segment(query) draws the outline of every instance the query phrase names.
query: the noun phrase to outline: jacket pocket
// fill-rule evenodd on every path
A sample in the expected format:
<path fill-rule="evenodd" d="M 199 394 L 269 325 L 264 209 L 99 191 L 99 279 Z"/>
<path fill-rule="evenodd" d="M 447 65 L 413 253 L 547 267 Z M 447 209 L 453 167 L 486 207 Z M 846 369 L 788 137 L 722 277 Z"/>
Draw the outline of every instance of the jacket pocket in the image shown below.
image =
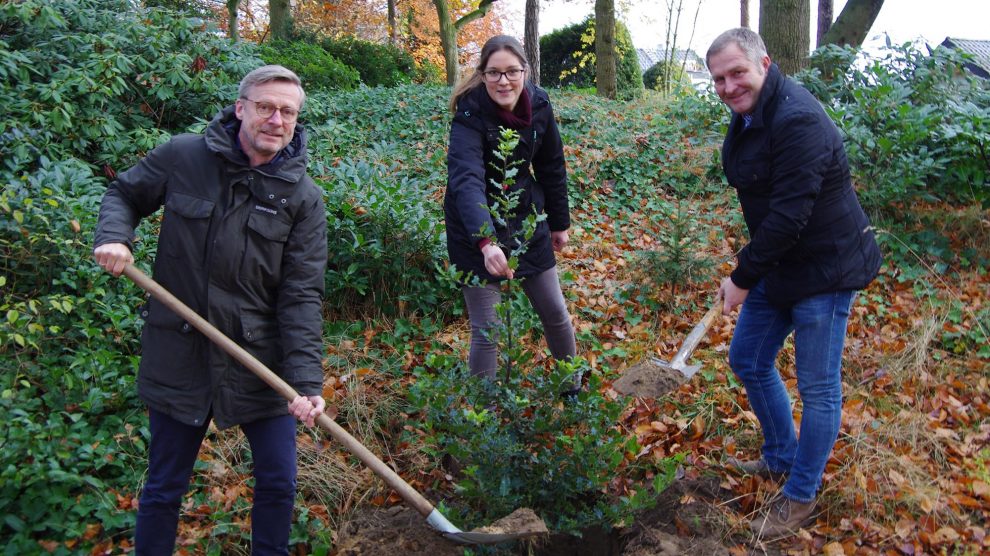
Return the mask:
<path fill-rule="evenodd" d="M 280 340 L 279 327 L 275 316 L 242 309 L 240 316 L 242 347 L 275 373 L 281 361 L 282 355 Z M 245 368 L 237 380 L 237 392 L 248 393 L 263 391 L 271 388 L 267 384 Z"/>
<path fill-rule="evenodd" d="M 209 229 L 215 206 L 215 202 L 180 193 L 172 193 L 166 201 L 158 248 L 159 253 L 170 257 L 197 268 L 202 268 L 205 260 Z"/>
<path fill-rule="evenodd" d="M 740 159 L 733 173 L 734 177 L 732 185 L 738 189 L 750 192 L 756 192 L 769 189 L 770 183 L 770 164 L 766 157 L 754 157 L 748 158 Z"/>
<path fill-rule="evenodd" d="M 156 299 L 152 297 L 147 304 L 141 308 L 140 314 L 145 322 L 142 332 L 142 356 L 140 368 L 140 379 L 150 387 L 157 385 L 167 388 L 187 390 L 202 382 L 205 371 L 203 367 L 204 358 L 202 337 L 192 333 L 195 329 L 175 313 Z"/>
<path fill-rule="evenodd" d="M 259 212 L 253 212 L 249 215 L 246 225 L 247 229 L 245 251 L 243 257 L 241 271 L 246 280 L 262 284 L 266 287 L 276 287 L 280 281 L 283 252 L 291 230 L 291 224 L 275 216 Z"/>

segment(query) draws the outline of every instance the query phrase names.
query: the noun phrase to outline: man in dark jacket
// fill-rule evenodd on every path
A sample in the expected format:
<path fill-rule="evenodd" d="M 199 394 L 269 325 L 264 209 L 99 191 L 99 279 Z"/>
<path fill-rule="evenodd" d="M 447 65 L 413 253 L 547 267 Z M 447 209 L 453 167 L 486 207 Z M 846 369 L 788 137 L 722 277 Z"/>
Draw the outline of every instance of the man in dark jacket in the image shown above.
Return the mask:
<path fill-rule="evenodd" d="M 139 396 L 148 404 L 151 434 L 148 477 L 139 501 L 135 546 L 137 554 L 172 554 L 181 499 L 186 491 L 198 450 L 211 419 L 221 428 L 240 425 L 251 445 L 255 482 L 252 516 L 253 554 L 287 554 L 296 480 L 295 418 L 312 425 L 325 406 L 322 396 L 322 329 L 321 308 L 327 252 L 325 209 L 321 192 L 306 173 L 306 138 L 302 126 L 295 123 L 305 98 L 298 76 L 282 66 L 264 66 L 244 76 L 236 103 L 220 112 L 202 135 L 180 135 L 158 147 L 109 186 L 101 206 L 94 253 L 98 264 L 116 276 L 133 260 L 131 249 L 137 223 L 164 207 L 154 268 L 154 279 L 268 366 L 302 395 L 287 405 L 272 389 L 152 297 L 143 309 L 142 357 L 138 377 Z"/>
<path fill-rule="evenodd" d="M 744 472 L 786 480 L 780 495 L 750 526 L 764 538 L 784 536 L 797 531 L 812 515 L 825 466 L 837 437 L 841 418 L 841 359 L 848 318 L 856 290 L 866 287 L 880 271 L 881 255 L 867 218 L 855 194 L 840 133 L 816 99 L 805 89 L 782 75 L 769 58 L 762 39 L 752 30 L 741 28 L 725 32 L 712 43 L 706 58 L 718 95 L 733 113 L 722 151 L 724 170 L 730 185 L 736 188 L 751 240 L 737 255 L 737 267 L 720 285 L 724 315 L 742 304 L 729 354 L 730 365 L 745 387 L 750 404 L 760 422 L 764 438 L 761 459 L 753 461 L 730 459 L 728 463 Z M 788 392 L 774 364 L 785 338 L 794 332 L 796 382 L 803 406 L 800 435 L 796 435 Z"/>

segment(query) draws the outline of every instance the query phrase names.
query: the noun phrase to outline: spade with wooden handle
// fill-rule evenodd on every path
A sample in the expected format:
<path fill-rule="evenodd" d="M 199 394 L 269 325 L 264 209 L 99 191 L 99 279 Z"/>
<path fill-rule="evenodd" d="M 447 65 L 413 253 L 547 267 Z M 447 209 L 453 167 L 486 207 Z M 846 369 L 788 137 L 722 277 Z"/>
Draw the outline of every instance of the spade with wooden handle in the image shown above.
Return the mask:
<path fill-rule="evenodd" d="M 462 531 L 452 524 L 423 496 L 356 439 L 325 414 L 320 414 L 316 422 L 347 450 L 373 471 L 409 505 L 423 516 L 429 525 L 449 539 L 462 544 L 491 544 L 548 534 L 545 524 L 529 510 L 521 509 L 500 521 L 510 522 L 522 528 L 506 530 L 496 524 L 471 531 Z M 169 308 L 270 386 L 289 402 L 299 396 L 294 389 L 266 366 L 156 282 L 133 265 L 128 264 L 122 273 Z M 512 518 L 518 514 L 525 514 L 525 519 Z"/>

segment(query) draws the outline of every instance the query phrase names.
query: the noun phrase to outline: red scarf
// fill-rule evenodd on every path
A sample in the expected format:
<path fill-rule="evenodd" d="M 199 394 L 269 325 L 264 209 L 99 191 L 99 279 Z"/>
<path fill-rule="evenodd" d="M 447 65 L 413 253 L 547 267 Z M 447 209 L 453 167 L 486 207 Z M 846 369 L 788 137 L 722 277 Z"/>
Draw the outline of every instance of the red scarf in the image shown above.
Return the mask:
<path fill-rule="evenodd" d="M 532 107 L 528 90 L 524 87 L 513 110 L 511 111 L 506 110 L 501 107 L 497 107 L 497 115 L 501 122 L 510 128 L 517 131 L 526 128 L 531 124 L 532 118 Z"/>

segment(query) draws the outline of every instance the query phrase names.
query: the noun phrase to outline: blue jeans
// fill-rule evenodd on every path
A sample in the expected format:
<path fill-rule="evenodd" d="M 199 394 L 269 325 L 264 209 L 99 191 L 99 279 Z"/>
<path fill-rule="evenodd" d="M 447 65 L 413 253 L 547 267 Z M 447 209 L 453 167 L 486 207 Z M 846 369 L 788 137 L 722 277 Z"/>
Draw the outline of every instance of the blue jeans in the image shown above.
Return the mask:
<path fill-rule="evenodd" d="M 749 293 L 741 309 L 729 351 L 730 365 L 745 387 L 750 404 L 761 425 L 764 438 L 761 454 L 772 471 L 790 473 L 782 491 L 784 496 L 799 502 L 809 502 L 815 499 L 827 461 L 837 438 L 841 420 L 842 399 L 841 382 L 841 361 L 848 319 L 855 291 L 842 291 L 816 295 L 802 300 L 785 310 L 771 305 L 766 298 L 765 285 L 762 280 Z M 774 364 L 786 337 L 794 332 L 795 360 L 798 392 L 803 404 L 799 438 L 795 431 L 790 396 Z"/>
<path fill-rule="evenodd" d="M 151 436 L 148 475 L 140 497 L 135 536 L 135 555 L 140 556 L 171 556 L 174 549 L 181 499 L 187 490 L 198 452 L 209 423 L 199 426 L 188 426 L 156 410 L 149 410 Z M 296 421 L 292 415 L 284 415 L 241 425 L 251 447 L 255 483 L 252 513 L 252 555 L 286 555 L 296 488 Z"/>

